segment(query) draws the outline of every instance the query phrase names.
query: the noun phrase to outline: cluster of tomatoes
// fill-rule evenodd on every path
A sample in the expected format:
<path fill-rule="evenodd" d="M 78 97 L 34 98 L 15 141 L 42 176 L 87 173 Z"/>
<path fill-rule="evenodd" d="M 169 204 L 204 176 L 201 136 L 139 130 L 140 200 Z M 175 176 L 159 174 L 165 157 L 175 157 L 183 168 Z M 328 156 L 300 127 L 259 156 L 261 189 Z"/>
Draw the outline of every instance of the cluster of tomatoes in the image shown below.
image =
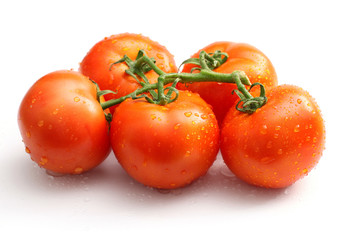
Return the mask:
<path fill-rule="evenodd" d="M 126 55 L 131 59 L 136 59 L 139 50 L 144 50 L 147 55 L 155 60 L 156 66 L 166 73 L 178 72 L 173 57 L 165 47 L 141 35 L 125 33 L 106 38 L 99 42 L 89 51 L 80 64 L 79 71 L 66 70 L 52 72 L 39 79 L 27 92 L 20 106 L 18 117 L 19 126 L 26 151 L 37 164 L 49 171 L 65 174 L 80 174 L 95 167 L 105 160 L 112 149 L 120 164 L 131 177 L 148 186 L 165 189 L 172 189 L 187 185 L 206 173 L 215 160 L 220 148 L 223 159 L 231 171 L 242 180 L 254 185 L 270 188 L 279 188 L 288 186 L 307 174 L 318 162 L 324 149 L 325 135 L 324 123 L 319 109 L 313 98 L 304 90 L 295 86 L 277 84 L 277 77 L 273 66 L 268 58 L 256 48 L 246 44 L 227 42 L 216 42 L 202 49 L 209 53 L 219 50 L 228 54 L 228 60 L 213 71 L 223 73 L 229 73 L 239 70 L 244 71 L 252 83 L 259 82 L 265 87 L 268 102 L 254 113 L 250 114 L 237 111 L 235 105 L 239 98 L 231 92 L 237 88 L 235 84 L 214 82 L 185 84 L 178 83 L 178 100 L 165 105 L 152 104 L 143 99 L 128 99 L 120 104 L 104 110 L 99 103 L 127 95 L 142 86 L 134 77 L 126 73 L 128 67 L 127 63 L 113 64 Z M 159 76 L 153 71 L 148 71 L 145 75 L 150 83 L 156 83 Z M 114 92 L 103 96 L 98 96 L 98 88 Z M 194 66 L 186 63 L 182 71 L 189 73 Z M 107 121 L 104 112 L 113 114 L 111 122 Z M 254 95 L 259 94 L 255 91 L 250 92 Z M 192 57 L 198 57 L 200 51 Z"/>

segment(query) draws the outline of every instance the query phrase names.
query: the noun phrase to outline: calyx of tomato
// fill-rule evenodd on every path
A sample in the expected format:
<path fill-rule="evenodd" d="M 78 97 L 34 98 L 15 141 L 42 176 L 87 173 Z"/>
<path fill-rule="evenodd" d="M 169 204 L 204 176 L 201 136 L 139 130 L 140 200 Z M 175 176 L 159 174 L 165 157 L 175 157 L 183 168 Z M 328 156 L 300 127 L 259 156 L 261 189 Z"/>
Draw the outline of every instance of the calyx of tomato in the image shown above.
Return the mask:
<path fill-rule="evenodd" d="M 232 92 L 238 95 L 240 99 L 236 106 L 236 110 L 251 114 L 261 107 L 266 104 L 267 100 L 265 93 L 265 89 L 263 85 L 259 83 L 251 84 L 244 71 L 235 71 L 231 73 L 220 73 L 212 71 L 221 65 L 227 60 L 228 56 L 226 53 L 219 51 L 212 53 L 208 53 L 201 51 L 198 58 L 191 58 L 185 61 L 181 64 L 193 64 L 199 66 L 193 68 L 190 73 L 166 73 L 156 66 L 154 59 L 147 56 L 142 49 L 138 53 L 137 58 L 133 61 L 126 55 L 118 61 L 113 63 L 109 70 L 110 72 L 114 64 L 125 63 L 130 67 L 125 72 L 132 76 L 142 86 L 130 94 L 119 98 L 106 101 L 101 103 L 102 108 L 106 109 L 112 106 L 119 104 L 129 98 L 135 99 L 144 98 L 151 103 L 163 105 L 176 101 L 178 97 L 178 90 L 175 88 L 178 82 L 184 83 L 203 82 L 235 83 L 238 87 Z M 150 84 L 145 73 L 152 70 L 159 75 L 157 83 Z M 260 95 L 254 98 L 250 93 L 251 89 L 256 86 L 260 86 Z M 99 93 L 103 95 L 112 92 L 106 90 Z M 245 85 L 250 86 L 249 90 L 246 89 Z M 142 79 L 141 81 L 138 77 Z"/>

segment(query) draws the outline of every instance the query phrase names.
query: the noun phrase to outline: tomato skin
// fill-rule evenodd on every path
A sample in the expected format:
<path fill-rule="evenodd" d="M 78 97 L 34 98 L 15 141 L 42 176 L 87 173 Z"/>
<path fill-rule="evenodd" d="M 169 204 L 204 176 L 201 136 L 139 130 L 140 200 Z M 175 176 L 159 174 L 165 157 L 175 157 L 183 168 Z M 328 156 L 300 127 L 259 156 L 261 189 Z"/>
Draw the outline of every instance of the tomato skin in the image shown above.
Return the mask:
<path fill-rule="evenodd" d="M 111 145 L 116 157 L 127 173 L 132 177 L 145 185 L 162 189 L 172 189 L 184 186 L 205 174 L 216 158 L 219 148 L 219 128 L 214 114 L 208 104 L 196 94 L 188 92 L 179 91 L 179 97 L 175 102 L 162 106 L 149 103 L 142 99 L 134 100 L 128 100 L 119 105 L 114 114 L 110 130 Z"/>
<path fill-rule="evenodd" d="M 106 38 L 94 45 L 84 58 L 80 64 L 80 72 L 87 76 L 98 84 L 101 89 L 106 90 L 111 90 L 118 93 L 105 95 L 105 99 L 107 100 L 124 96 L 136 90 L 141 85 L 131 76 L 124 72 L 128 67 L 126 63 L 121 63 L 110 66 L 115 62 L 121 59 L 126 54 L 130 59 L 135 60 L 139 50 L 143 49 L 148 56 L 155 59 L 157 66 L 165 72 L 177 72 L 177 68 L 175 64 L 174 58 L 166 48 L 158 43 L 144 36 L 139 34 L 123 33 Z M 151 84 L 157 82 L 158 75 L 152 70 L 145 74 Z M 112 107 L 110 112 L 114 112 L 115 107 Z"/>
<path fill-rule="evenodd" d="M 318 106 L 309 93 L 298 87 L 289 85 L 281 85 L 269 91 L 267 95 L 268 99 L 268 103 L 251 115 L 239 112 L 231 107 L 224 121 L 221 134 L 221 151 L 224 161 L 233 173 L 241 179 L 253 185 L 269 188 L 281 188 L 289 186 L 310 172 L 318 162 L 324 149 L 325 141 L 325 128 L 323 119 Z"/>
<path fill-rule="evenodd" d="M 102 162 L 108 155 L 110 151 L 110 143 L 108 133 L 108 124 L 104 116 L 104 112 L 96 98 L 96 87 L 89 79 L 78 72 L 64 70 L 50 73 L 41 78 L 28 90 L 21 103 L 18 114 L 18 123 L 23 141 L 26 148 L 26 152 L 30 154 L 31 159 L 41 167 L 57 173 L 68 174 L 80 174 L 93 168 Z"/>
<path fill-rule="evenodd" d="M 229 56 L 228 60 L 222 65 L 214 70 L 215 72 L 224 73 L 231 73 L 237 70 L 243 70 L 247 75 L 251 83 L 259 82 L 263 84 L 267 90 L 277 86 L 277 76 L 274 67 L 268 58 L 258 49 L 250 45 L 242 43 L 226 42 L 215 42 L 198 51 L 197 53 L 192 56 L 193 58 L 199 56 L 200 51 L 204 50 L 209 53 L 219 50 L 228 54 Z M 237 88 L 235 84 L 208 82 L 200 82 L 202 83 L 182 84 L 178 84 L 180 90 L 188 90 L 199 93 L 202 98 L 213 107 L 213 110 L 220 126 L 228 110 L 238 98 L 232 91 Z M 182 71 L 185 72 L 190 72 L 195 65 L 190 64 L 186 64 Z M 258 88 L 253 88 L 257 90 L 251 92 L 254 96 L 258 96 L 259 93 Z"/>

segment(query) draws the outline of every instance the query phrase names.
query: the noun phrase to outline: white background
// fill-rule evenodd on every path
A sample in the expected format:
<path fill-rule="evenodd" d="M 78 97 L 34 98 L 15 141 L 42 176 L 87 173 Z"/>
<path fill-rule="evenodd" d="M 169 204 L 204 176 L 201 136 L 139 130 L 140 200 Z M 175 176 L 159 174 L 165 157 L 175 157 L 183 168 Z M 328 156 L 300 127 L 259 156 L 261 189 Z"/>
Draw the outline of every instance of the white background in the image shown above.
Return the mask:
<path fill-rule="evenodd" d="M 0 96 L 0 239 L 33 237 L 40 239 L 73 239 L 80 236 L 84 239 L 186 239 L 203 239 L 210 237 L 221 239 L 297 239 L 308 238 L 359 239 L 359 159 L 359 99 L 358 95 L 360 62 L 359 32 L 360 18 L 356 1 L 225 1 L 104 1 L 1 1 L 0 6 L 1 37 L 0 42 L 1 91 Z M 128 177 L 112 155 L 100 166 L 91 172 L 79 176 L 51 177 L 33 163 L 25 153 L 17 125 L 17 111 L 21 100 L 29 87 L 40 77 L 55 70 L 77 68 L 79 63 L 91 47 L 104 37 L 123 32 L 141 33 L 166 46 L 175 57 L 178 65 L 199 49 L 215 41 L 223 40 L 249 43 L 260 49 L 270 58 L 276 69 L 280 84 L 289 83 L 300 86 L 307 90 L 317 99 L 326 122 L 327 135 L 326 150 L 317 167 L 305 178 L 287 189 L 269 190 L 251 187 L 231 176 L 219 158 L 207 175 L 187 188 L 170 192 L 159 192 L 138 184 Z"/>

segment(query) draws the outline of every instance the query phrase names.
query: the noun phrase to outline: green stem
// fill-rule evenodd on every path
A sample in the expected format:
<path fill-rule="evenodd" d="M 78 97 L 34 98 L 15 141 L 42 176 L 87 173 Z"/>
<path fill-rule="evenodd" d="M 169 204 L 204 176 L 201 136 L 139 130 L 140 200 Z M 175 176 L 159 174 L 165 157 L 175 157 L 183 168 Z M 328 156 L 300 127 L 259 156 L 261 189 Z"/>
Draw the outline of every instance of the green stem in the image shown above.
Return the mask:
<path fill-rule="evenodd" d="M 164 105 L 175 100 L 171 98 L 171 94 L 175 90 L 176 82 L 186 83 L 201 82 L 210 82 L 235 83 L 238 89 L 237 93 L 240 98 L 240 102 L 243 102 L 244 110 L 239 109 L 237 110 L 251 113 L 266 103 L 265 91 L 264 87 L 260 84 L 257 83 L 252 85 L 244 72 L 242 71 L 235 71 L 232 73 L 218 73 L 211 70 L 217 67 L 222 63 L 205 52 L 201 52 L 198 61 L 196 61 L 201 67 L 200 71 L 196 73 L 166 73 L 156 66 L 155 61 L 147 56 L 144 51 L 140 51 L 137 59 L 131 62 L 125 57 L 121 60 L 115 63 L 125 62 L 129 65 L 128 73 L 136 78 L 135 74 L 143 78 L 145 82 L 141 82 L 142 87 L 127 95 L 101 103 L 102 108 L 105 109 L 121 103 L 129 98 L 140 98 L 137 96 L 149 98 L 147 95 L 140 95 L 150 91 L 153 98 L 157 95 L 157 99 L 153 99 L 153 102 L 162 105 Z M 152 69 L 159 75 L 158 82 L 153 84 L 149 83 L 142 69 Z M 261 85 L 262 96 L 254 98 L 245 87 L 245 85 L 251 85 L 251 87 L 257 85 Z M 169 84 L 173 83 L 173 87 L 164 89 L 164 86 Z M 166 94 L 163 92 L 167 89 L 170 93 L 170 94 Z M 221 57 L 222 52 L 217 52 L 216 54 Z M 158 90 L 156 95 L 155 92 L 154 90 Z"/>

